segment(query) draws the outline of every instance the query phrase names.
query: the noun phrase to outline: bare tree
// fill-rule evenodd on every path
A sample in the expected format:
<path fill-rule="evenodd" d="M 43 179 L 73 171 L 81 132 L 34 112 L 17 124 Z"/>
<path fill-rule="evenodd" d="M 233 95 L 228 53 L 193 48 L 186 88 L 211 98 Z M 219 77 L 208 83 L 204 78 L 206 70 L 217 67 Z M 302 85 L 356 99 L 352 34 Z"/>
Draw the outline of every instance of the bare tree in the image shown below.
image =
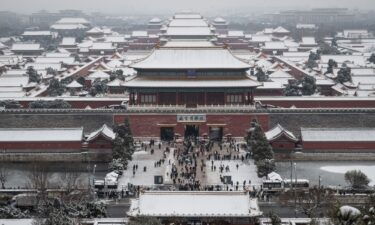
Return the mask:
<path fill-rule="evenodd" d="M 293 191 L 283 192 L 279 197 L 279 202 L 284 205 L 291 205 L 295 203 L 295 206 L 297 210 L 303 213 L 310 218 L 318 217 L 323 215 L 318 214 L 328 214 L 334 208 L 335 200 L 333 193 L 327 189 L 320 189 L 317 187 L 313 187 L 307 191 L 299 190 L 294 193 Z"/>
<path fill-rule="evenodd" d="M 10 174 L 9 170 L 5 168 L 5 166 L 4 165 L 0 165 L 0 178 L 1 188 L 4 189 L 5 189 L 5 184 L 8 180 L 8 178 Z"/>

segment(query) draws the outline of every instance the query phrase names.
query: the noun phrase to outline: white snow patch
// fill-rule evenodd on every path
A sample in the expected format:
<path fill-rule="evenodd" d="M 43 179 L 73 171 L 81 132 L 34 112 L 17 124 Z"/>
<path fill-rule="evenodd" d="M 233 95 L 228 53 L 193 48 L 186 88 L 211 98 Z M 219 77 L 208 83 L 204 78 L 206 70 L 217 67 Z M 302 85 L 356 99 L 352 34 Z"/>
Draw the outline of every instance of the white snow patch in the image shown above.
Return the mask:
<path fill-rule="evenodd" d="M 344 174 L 348 171 L 355 170 L 359 170 L 366 174 L 371 181 L 369 185 L 375 185 L 375 173 L 372 172 L 375 171 L 375 166 L 366 166 L 354 165 L 350 166 L 348 165 L 346 166 L 325 166 L 320 168 L 320 169 L 328 172 Z"/>

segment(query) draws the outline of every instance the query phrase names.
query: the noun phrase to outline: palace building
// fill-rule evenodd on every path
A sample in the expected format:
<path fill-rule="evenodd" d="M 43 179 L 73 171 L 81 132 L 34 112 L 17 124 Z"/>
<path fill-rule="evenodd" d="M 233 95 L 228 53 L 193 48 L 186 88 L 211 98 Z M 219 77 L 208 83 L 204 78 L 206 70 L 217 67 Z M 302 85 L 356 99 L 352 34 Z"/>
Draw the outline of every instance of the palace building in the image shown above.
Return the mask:
<path fill-rule="evenodd" d="M 185 105 L 188 107 L 195 107 L 198 105 L 218 105 L 245 104 L 250 105 L 253 101 L 253 90 L 261 84 L 253 80 L 245 73 L 251 66 L 232 55 L 228 49 L 214 48 L 163 48 L 155 49 L 148 57 L 130 66 L 137 71 L 137 75 L 131 80 L 124 85 L 130 94 L 130 105 Z"/>
<path fill-rule="evenodd" d="M 247 110 L 253 108 L 253 90 L 260 85 L 257 81 L 251 79 L 245 72 L 250 68 L 249 64 L 234 56 L 229 49 L 214 47 L 179 47 L 173 48 L 163 47 L 156 49 L 146 58 L 129 66 L 138 72 L 133 78 L 124 84 L 129 93 L 129 111 L 139 109 L 159 110 L 160 113 L 148 114 L 136 113 L 129 118 L 134 130 L 134 135 L 140 137 L 154 137 L 166 140 L 171 140 L 176 136 L 191 136 L 202 137 L 207 136 L 213 139 L 221 140 L 223 136 L 228 135 L 243 136 L 251 121 L 251 115 L 244 116 L 241 110 Z M 175 112 L 168 115 L 162 110 L 170 107 Z M 219 116 L 213 112 L 219 108 L 223 108 L 223 115 Z M 234 115 L 230 115 L 226 110 L 236 108 L 240 107 L 240 110 L 234 110 Z M 235 121 L 241 122 L 238 125 Z"/>

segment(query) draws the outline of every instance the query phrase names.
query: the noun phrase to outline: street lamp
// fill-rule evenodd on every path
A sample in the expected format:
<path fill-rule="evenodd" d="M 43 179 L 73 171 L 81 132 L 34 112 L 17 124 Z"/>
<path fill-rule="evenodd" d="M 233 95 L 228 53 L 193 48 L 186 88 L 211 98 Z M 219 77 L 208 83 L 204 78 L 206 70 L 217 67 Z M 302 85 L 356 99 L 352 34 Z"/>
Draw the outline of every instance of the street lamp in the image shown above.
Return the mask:
<path fill-rule="evenodd" d="M 320 199 L 321 195 L 320 197 L 321 193 L 321 181 L 322 179 L 320 175 L 319 174 L 318 187 L 318 199 L 317 206 L 320 207 Z"/>
<path fill-rule="evenodd" d="M 297 217 L 297 196 L 296 192 L 297 186 L 297 170 L 296 165 L 298 164 L 294 163 L 294 168 L 295 178 L 294 193 L 295 210 L 295 217 Z M 292 185 L 292 180 L 291 183 Z"/>

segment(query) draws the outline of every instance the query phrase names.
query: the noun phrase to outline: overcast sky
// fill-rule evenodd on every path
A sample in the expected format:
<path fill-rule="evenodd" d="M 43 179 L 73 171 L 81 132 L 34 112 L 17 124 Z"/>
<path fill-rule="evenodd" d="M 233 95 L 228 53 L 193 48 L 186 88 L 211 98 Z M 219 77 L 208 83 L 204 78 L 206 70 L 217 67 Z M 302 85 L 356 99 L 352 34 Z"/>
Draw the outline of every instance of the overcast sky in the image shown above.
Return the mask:
<path fill-rule="evenodd" d="M 88 12 L 98 11 L 108 13 L 112 12 L 117 14 L 122 12 L 127 13 L 131 12 L 136 13 L 144 12 L 145 13 L 161 13 L 178 11 L 186 9 L 199 12 L 208 12 L 213 13 L 221 11 L 241 9 L 242 10 L 247 9 L 252 12 L 255 9 L 297 9 L 319 7 L 348 7 L 354 9 L 375 9 L 375 0 L 0 0 L 1 3 L 0 10 L 7 10 L 24 13 L 29 13 L 45 9 L 51 11 L 56 11 L 60 9 L 79 9 Z"/>

